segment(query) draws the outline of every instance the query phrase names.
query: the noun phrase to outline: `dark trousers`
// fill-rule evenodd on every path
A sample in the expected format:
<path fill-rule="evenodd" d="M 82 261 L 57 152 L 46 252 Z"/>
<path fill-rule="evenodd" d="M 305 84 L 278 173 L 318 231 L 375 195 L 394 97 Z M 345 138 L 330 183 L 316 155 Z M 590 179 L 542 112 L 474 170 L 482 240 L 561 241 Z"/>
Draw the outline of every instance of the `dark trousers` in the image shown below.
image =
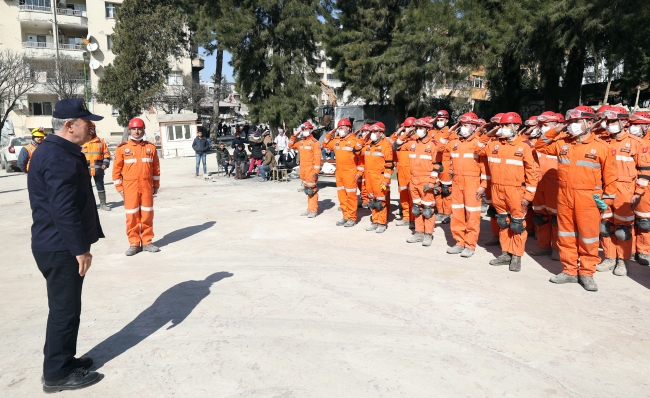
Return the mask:
<path fill-rule="evenodd" d="M 98 193 L 103 192 L 105 192 L 104 183 L 104 179 L 105 171 L 100 168 L 95 170 L 95 174 L 93 177 L 97 191 Z"/>
<path fill-rule="evenodd" d="M 84 278 L 79 275 L 79 265 L 75 256 L 68 251 L 40 252 L 33 251 L 33 255 L 40 270 L 46 280 L 49 310 L 44 351 L 43 375 L 45 380 L 49 381 L 62 379 L 68 376 L 74 368 L 78 332 L 80 321 L 82 285 Z"/>

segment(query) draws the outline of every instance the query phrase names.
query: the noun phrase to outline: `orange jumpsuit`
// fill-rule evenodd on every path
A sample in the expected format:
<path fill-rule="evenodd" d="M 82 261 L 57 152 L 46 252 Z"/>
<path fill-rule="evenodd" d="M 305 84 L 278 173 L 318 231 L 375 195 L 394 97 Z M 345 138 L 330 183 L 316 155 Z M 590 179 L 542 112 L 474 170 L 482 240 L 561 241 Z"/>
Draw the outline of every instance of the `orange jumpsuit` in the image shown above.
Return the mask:
<path fill-rule="evenodd" d="M 540 179 L 537 191 L 533 199 L 533 212 L 543 215 L 545 224 L 536 226 L 536 232 L 537 246 L 542 249 L 546 250 L 557 249 L 557 234 L 558 228 L 552 220 L 557 214 L 558 179 L 557 170 L 558 163 L 557 156 L 547 154 L 537 153 L 537 159 L 539 166 L 539 171 Z"/>
<path fill-rule="evenodd" d="M 290 139 L 288 144 L 289 148 L 299 151 L 300 167 L 300 176 L 304 187 L 314 189 L 315 193 L 313 196 L 308 196 L 307 212 L 318 213 L 318 198 L 317 181 L 321 166 L 321 149 L 319 141 L 310 135 L 299 141 L 295 135 Z"/>
<path fill-rule="evenodd" d="M 479 159 L 482 164 L 485 171 L 485 173 L 481 175 L 481 180 L 487 182 L 487 187 L 485 193 L 485 203 L 489 206 L 494 208 L 493 204 L 491 188 L 491 177 L 488 165 L 487 164 L 487 158 L 483 157 Z M 497 223 L 496 217 L 489 217 L 490 221 L 491 230 L 491 234 L 494 238 L 499 236 L 500 228 Z M 484 143 L 480 144 L 488 145 Z"/>
<path fill-rule="evenodd" d="M 154 212 L 153 207 L 153 190 L 160 187 L 160 165 L 155 145 L 145 140 L 138 142 L 130 139 L 115 149 L 115 160 L 112 175 L 113 182 L 117 191 L 124 194 L 124 207 L 126 215 L 126 230 L 130 246 L 145 246 L 151 243 L 154 236 L 153 229 Z"/>
<path fill-rule="evenodd" d="M 95 176 L 97 170 L 101 170 L 102 165 L 109 166 L 111 156 L 107 145 L 105 141 L 96 136 L 92 140 L 82 146 L 82 150 L 89 164 L 89 171 L 91 176 Z"/>
<path fill-rule="evenodd" d="M 365 182 L 365 178 L 363 175 L 363 160 L 359 161 L 360 164 L 357 169 L 361 172 L 361 176 L 358 180 L 357 187 L 360 193 L 361 199 L 363 204 L 367 205 L 369 202 L 368 193 Z M 362 134 L 358 134 L 357 137 L 363 148 L 369 141 L 368 137 L 369 133 L 364 139 Z"/>
<path fill-rule="evenodd" d="M 399 191 L 399 198 L 402 211 L 402 219 L 405 221 L 412 221 L 414 220 L 412 212 L 412 200 L 409 188 L 409 183 L 411 180 L 409 150 L 407 146 L 403 145 L 398 148 L 394 155 L 395 155 L 394 160 L 397 160 L 397 176 Z M 398 137 L 396 132 L 391 138 L 392 142 L 400 138 L 406 138 L 402 135 Z M 412 142 L 415 138 L 408 138 Z"/>
<path fill-rule="evenodd" d="M 481 199 L 477 199 L 477 191 L 479 187 L 488 188 L 488 183 L 485 173 L 485 164 L 479 160 L 479 156 L 475 153 L 478 145 L 486 145 L 480 142 L 478 134 L 473 134 L 467 138 L 457 137 L 452 138 L 444 148 L 444 153 L 450 157 L 450 169 L 454 188 L 451 195 L 452 201 L 451 206 L 452 212 L 450 225 L 452 236 L 458 245 L 474 250 L 476 246 L 480 229 L 481 215 Z"/>
<path fill-rule="evenodd" d="M 635 193 L 641 195 L 645 193 L 645 187 L 637 184 L 638 169 L 648 165 L 646 159 L 647 145 L 642 139 L 623 131 L 614 139 L 609 137 L 605 140 L 614 154 L 618 172 L 616 185 L 617 189 L 616 197 L 613 203 L 602 215 L 602 220 L 609 222 L 616 228 L 627 227 L 631 235 L 634 230 L 635 215 L 630 204 L 630 200 Z M 613 233 L 609 237 L 601 235 L 601 244 L 605 258 L 628 260 L 634 251 L 634 242 L 632 238 L 624 241 L 618 239 Z"/>
<path fill-rule="evenodd" d="M 611 204 L 616 196 L 616 163 L 611 151 L 606 143 L 598 138 L 592 133 L 580 144 L 570 137 L 555 139 L 558 134 L 554 129 L 542 134 L 535 147 L 538 153 L 558 156 L 558 191 L 557 208 L 558 230 L 558 247 L 564 273 L 571 275 L 593 276 L 600 259 L 598 252 L 601 214 L 593 198 L 593 194 L 600 194 L 606 203 Z"/>
<path fill-rule="evenodd" d="M 449 173 L 450 158 L 448 153 L 438 152 L 434 161 L 443 164 L 443 170 L 440 174 L 439 178 L 440 184 L 446 186 L 448 190 L 452 190 L 452 179 Z M 452 214 L 452 210 L 451 206 L 452 200 L 452 195 L 445 196 L 439 194 L 434 196 L 438 213 L 448 215 Z M 449 131 L 449 127 L 446 126 L 441 129 L 435 128 L 429 131 L 429 135 L 440 145 L 444 146 L 453 138 Z"/>
<path fill-rule="evenodd" d="M 336 178 L 337 192 L 344 219 L 349 220 L 356 221 L 358 203 L 356 194 L 357 188 L 357 183 L 356 179 L 358 170 L 358 158 L 363 148 L 362 143 L 354 135 L 350 134 L 344 138 L 338 136 L 332 139 L 332 133 L 328 133 L 324 139 L 323 144 L 324 147 L 334 151 L 336 162 Z"/>
<path fill-rule="evenodd" d="M 477 146 L 475 153 L 480 156 L 487 157 L 491 178 L 491 187 L 493 204 L 499 217 L 506 221 L 510 218 L 509 227 L 500 229 L 499 235 L 502 251 L 521 257 L 524 252 L 528 232 L 524 229 L 520 234 L 513 231 L 513 223 L 520 223 L 525 228 L 525 217 L 527 209 L 522 209 L 522 200 L 525 199 L 531 202 L 537 189 L 538 177 L 537 165 L 530 143 L 521 136 L 517 136 L 511 143 L 505 139 L 492 140 L 484 134 L 481 138 L 481 143 L 488 144 L 483 147 Z"/>
<path fill-rule="evenodd" d="M 640 219 L 650 219 L 650 194 L 648 193 L 650 176 L 650 165 L 644 165 L 638 168 L 639 174 L 637 180 L 637 192 L 639 187 L 645 191 L 634 211 L 637 221 Z M 646 255 L 650 254 L 650 231 L 645 231 L 638 226 L 635 228 L 636 246 L 636 253 Z M 650 147 L 650 134 L 648 134 L 642 139 L 646 149 L 642 149 L 644 159 L 648 159 L 648 147 Z"/>
<path fill-rule="evenodd" d="M 375 143 L 371 141 L 364 147 L 360 164 L 363 169 L 359 171 L 364 173 L 366 186 L 368 190 L 368 194 L 369 200 L 375 200 L 383 203 L 383 209 L 379 210 L 373 207 L 372 212 L 372 222 L 377 224 L 386 225 L 390 203 L 388 199 L 388 194 L 390 190 L 390 184 L 394 166 L 393 155 L 392 142 L 385 138 Z M 381 189 L 382 184 L 386 186 L 386 190 Z"/>

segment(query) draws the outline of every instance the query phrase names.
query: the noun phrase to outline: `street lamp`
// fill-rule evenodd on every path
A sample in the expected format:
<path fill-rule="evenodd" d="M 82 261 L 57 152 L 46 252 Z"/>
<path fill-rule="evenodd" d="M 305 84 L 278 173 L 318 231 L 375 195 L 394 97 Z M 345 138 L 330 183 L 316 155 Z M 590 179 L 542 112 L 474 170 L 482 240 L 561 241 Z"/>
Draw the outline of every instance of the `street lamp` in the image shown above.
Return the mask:
<path fill-rule="evenodd" d="M 84 82 L 85 102 L 87 107 L 88 105 L 88 95 L 87 76 L 86 64 L 88 60 L 89 62 L 90 57 L 88 53 L 89 52 L 84 51 L 82 55 L 84 60 Z"/>

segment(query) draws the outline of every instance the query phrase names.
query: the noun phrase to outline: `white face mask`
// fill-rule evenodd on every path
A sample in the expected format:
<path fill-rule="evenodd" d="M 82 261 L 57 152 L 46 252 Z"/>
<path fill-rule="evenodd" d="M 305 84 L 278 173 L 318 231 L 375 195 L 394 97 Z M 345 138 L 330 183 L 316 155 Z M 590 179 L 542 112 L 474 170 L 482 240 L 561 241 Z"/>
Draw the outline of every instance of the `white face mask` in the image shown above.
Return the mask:
<path fill-rule="evenodd" d="M 436 125 L 437 125 L 438 128 L 443 128 L 446 124 L 446 122 L 444 121 L 437 121 Z"/>
<path fill-rule="evenodd" d="M 606 121 L 602 121 L 601 123 L 601 127 L 606 130 L 608 126 L 607 127 L 607 123 Z"/>
<path fill-rule="evenodd" d="M 583 123 L 578 122 L 576 123 L 570 123 L 568 131 L 572 136 L 576 137 L 584 133 L 582 129 L 583 125 Z"/>
<path fill-rule="evenodd" d="M 375 142 L 379 139 L 378 138 L 377 134 L 373 132 L 373 133 L 370 134 L 370 137 L 371 141 Z"/>
<path fill-rule="evenodd" d="M 306 137 L 310 135 L 312 133 L 310 132 L 311 131 L 306 130 L 302 131 L 302 137 Z"/>
<path fill-rule="evenodd" d="M 420 138 L 424 138 L 426 135 L 426 130 L 424 129 L 417 129 L 416 131 L 416 135 Z"/>
<path fill-rule="evenodd" d="M 144 137 L 137 139 L 132 136 L 130 136 L 130 139 L 136 142 L 139 142 L 143 140 L 143 138 Z"/>
<path fill-rule="evenodd" d="M 509 138 L 513 136 L 513 132 L 511 128 L 509 127 L 504 127 L 502 128 L 501 129 L 501 137 L 505 138 Z"/>
<path fill-rule="evenodd" d="M 343 137 L 347 135 L 347 131 L 344 129 L 342 128 L 338 130 L 338 135 L 341 137 Z"/>
<path fill-rule="evenodd" d="M 619 123 L 615 123 L 617 124 L 612 124 L 608 125 L 607 129 L 610 134 L 616 134 L 620 132 L 620 127 Z"/>
<path fill-rule="evenodd" d="M 461 126 L 459 135 L 465 138 L 468 137 L 471 133 L 470 128 L 466 126 Z"/>
<path fill-rule="evenodd" d="M 544 133 L 548 132 L 551 128 L 551 126 L 547 125 L 543 125 L 541 128 L 541 132 Z"/>
<path fill-rule="evenodd" d="M 501 126 L 497 131 L 495 135 L 498 137 L 501 137 L 502 136 L 502 132 L 503 128 Z"/>
<path fill-rule="evenodd" d="M 539 128 L 535 128 L 530 134 L 530 138 L 536 138 L 540 136 L 541 134 L 541 130 Z"/>
<path fill-rule="evenodd" d="M 631 134 L 638 137 L 643 137 L 644 135 L 643 131 L 639 125 L 632 125 L 629 130 L 630 134 Z"/>

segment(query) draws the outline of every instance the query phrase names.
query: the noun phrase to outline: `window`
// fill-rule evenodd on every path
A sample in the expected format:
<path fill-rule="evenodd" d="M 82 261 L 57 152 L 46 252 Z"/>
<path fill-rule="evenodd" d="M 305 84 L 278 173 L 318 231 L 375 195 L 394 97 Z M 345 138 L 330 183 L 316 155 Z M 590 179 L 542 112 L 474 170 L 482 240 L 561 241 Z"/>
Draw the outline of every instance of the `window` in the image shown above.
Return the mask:
<path fill-rule="evenodd" d="M 115 18 L 116 16 L 116 11 L 120 6 L 120 4 L 105 2 L 106 19 L 107 18 Z"/>
<path fill-rule="evenodd" d="M 178 86 L 183 84 L 183 79 L 182 72 L 180 71 L 173 71 L 168 75 L 168 79 L 167 84 L 170 85 L 174 85 Z"/>
<path fill-rule="evenodd" d="M 184 125 L 167 125 L 167 141 L 184 140 L 189 140 L 191 137 L 190 128 L 190 124 Z"/>
<path fill-rule="evenodd" d="M 111 35 L 107 35 L 107 50 L 111 50 L 113 45 L 112 41 L 112 37 Z"/>
<path fill-rule="evenodd" d="M 479 76 L 474 76 L 473 83 L 473 87 L 476 88 L 482 89 L 483 87 L 484 82 L 483 77 Z"/>
<path fill-rule="evenodd" d="M 51 116 L 52 114 L 52 103 L 50 102 L 34 102 L 30 103 L 30 108 L 32 112 L 32 115 L 37 116 L 44 116 L 46 115 Z"/>
<path fill-rule="evenodd" d="M 51 6 L 51 0 L 20 0 L 18 5 L 25 5 L 39 7 L 43 7 L 50 8 Z"/>
<path fill-rule="evenodd" d="M 119 110 L 113 106 L 111 106 L 111 116 L 119 116 Z"/>

